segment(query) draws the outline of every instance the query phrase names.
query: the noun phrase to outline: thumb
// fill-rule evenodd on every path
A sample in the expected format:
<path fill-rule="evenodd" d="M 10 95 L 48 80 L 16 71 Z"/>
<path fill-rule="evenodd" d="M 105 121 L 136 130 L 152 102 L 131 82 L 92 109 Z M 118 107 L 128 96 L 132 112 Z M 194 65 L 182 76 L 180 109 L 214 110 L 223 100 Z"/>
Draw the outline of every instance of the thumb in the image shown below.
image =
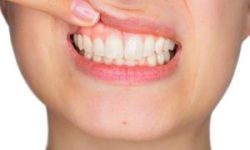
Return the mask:
<path fill-rule="evenodd" d="M 97 23 L 99 19 L 100 15 L 93 7 L 91 7 L 89 3 L 84 0 L 60 0 L 60 3 L 56 0 L 7 0 L 18 4 L 30 7 L 34 9 L 37 9 L 50 14 L 58 17 L 72 24 L 82 26 L 91 26 Z"/>

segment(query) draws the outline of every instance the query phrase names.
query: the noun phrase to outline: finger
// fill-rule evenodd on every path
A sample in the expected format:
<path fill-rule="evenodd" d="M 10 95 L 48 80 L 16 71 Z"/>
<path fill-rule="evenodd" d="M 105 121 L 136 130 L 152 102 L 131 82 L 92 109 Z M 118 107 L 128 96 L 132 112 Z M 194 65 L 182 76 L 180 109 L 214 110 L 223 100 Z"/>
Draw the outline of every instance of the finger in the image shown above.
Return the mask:
<path fill-rule="evenodd" d="M 66 21 L 71 23 L 75 25 L 84 26 L 91 26 L 97 23 L 99 19 L 100 15 L 89 3 L 84 0 L 7 0 L 18 4 L 27 6 L 36 9 L 43 11 L 61 18 Z"/>

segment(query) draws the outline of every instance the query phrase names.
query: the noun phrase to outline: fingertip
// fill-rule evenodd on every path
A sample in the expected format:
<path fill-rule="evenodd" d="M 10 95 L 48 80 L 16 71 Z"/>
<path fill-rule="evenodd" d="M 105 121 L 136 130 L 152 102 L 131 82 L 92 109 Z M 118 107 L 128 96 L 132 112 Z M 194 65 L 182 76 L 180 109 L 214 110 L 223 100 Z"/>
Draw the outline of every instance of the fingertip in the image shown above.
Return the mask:
<path fill-rule="evenodd" d="M 97 23 L 98 23 L 100 16 L 99 18 L 99 14 L 96 18 L 91 21 L 88 21 L 82 20 L 78 18 L 74 17 L 73 21 L 71 22 L 74 24 L 78 26 L 87 26 L 85 27 L 93 26 Z"/>
<path fill-rule="evenodd" d="M 72 13 L 75 17 L 75 18 L 80 25 L 85 26 L 90 26 L 95 24 L 99 21 L 100 17 L 100 13 L 98 12 L 93 8 L 86 2 L 83 0 L 73 0 L 72 2 L 71 9 Z"/>

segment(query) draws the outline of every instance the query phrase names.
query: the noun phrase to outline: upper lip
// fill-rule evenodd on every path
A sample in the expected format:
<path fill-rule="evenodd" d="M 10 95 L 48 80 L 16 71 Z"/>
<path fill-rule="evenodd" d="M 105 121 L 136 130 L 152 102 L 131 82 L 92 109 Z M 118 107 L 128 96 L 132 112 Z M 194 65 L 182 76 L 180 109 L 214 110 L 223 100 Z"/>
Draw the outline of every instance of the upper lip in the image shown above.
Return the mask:
<path fill-rule="evenodd" d="M 104 24 L 122 31 L 134 33 L 138 33 L 153 34 L 159 36 L 163 36 L 174 41 L 178 44 L 180 43 L 176 40 L 178 39 L 174 26 L 162 21 L 156 18 L 149 17 L 142 15 L 139 16 L 135 15 L 122 14 L 115 12 L 117 11 L 110 10 L 110 8 L 102 5 L 99 5 L 95 3 L 91 3 L 91 2 L 92 1 L 88 0 L 96 9 L 96 10 L 100 12 L 100 21 Z"/>
<path fill-rule="evenodd" d="M 173 41 L 174 41 L 178 48 L 179 49 L 181 49 L 182 45 L 180 41 L 180 38 L 178 37 L 174 28 L 169 26 L 168 24 L 157 21 L 157 19 L 152 19 L 145 17 L 137 17 L 133 16 L 125 17 L 119 17 L 111 15 L 105 12 L 104 11 L 101 15 L 100 19 L 102 23 L 106 25 L 117 29 L 123 31 L 127 32 L 136 33 L 153 34 L 158 36 L 162 36 Z"/>
<path fill-rule="evenodd" d="M 124 17 L 120 18 L 116 16 L 114 16 L 105 12 L 104 11 L 101 15 L 100 19 L 103 24 L 110 26 L 123 31 L 137 33 L 142 33 L 153 34 L 166 37 L 175 41 L 176 35 L 174 29 L 171 28 L 165 24 L 163 24 L 159 22 L 154 19 L 145 18 L 139 17 Z"/>

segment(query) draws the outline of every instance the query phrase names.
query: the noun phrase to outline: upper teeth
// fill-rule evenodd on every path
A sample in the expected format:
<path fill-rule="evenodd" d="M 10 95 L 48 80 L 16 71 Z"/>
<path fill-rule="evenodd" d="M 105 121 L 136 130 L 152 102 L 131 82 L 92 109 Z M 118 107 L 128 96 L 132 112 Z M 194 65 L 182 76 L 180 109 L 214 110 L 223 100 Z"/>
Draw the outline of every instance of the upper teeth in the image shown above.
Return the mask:
<path fill-rule="evenodd" d="M 151 35 L 140 36 L 138 35 L 132 34 L 123 39 L 116 35 L 111 35 L 107 36 L 105 40 L 99 37 L 94 38 L 94 39 L 87 35 L 74 34 L 73 40 L 75 45 L 79 50 L 81 55 L 82 54 L 87 58 L 99 63 L 102 62 L 109 64 L 114 63 L 118 65 L 125 65 L 133 66 L 137 64 L 142 65 L 148 64 L 150 66 L 155 66 L 158 64 L 162 65 L 170 60 L 170 51 L 174 50 L 175 46 L 175 42 L 172 41 L 163 37 L 159 37 L 157 38 Z"/>

